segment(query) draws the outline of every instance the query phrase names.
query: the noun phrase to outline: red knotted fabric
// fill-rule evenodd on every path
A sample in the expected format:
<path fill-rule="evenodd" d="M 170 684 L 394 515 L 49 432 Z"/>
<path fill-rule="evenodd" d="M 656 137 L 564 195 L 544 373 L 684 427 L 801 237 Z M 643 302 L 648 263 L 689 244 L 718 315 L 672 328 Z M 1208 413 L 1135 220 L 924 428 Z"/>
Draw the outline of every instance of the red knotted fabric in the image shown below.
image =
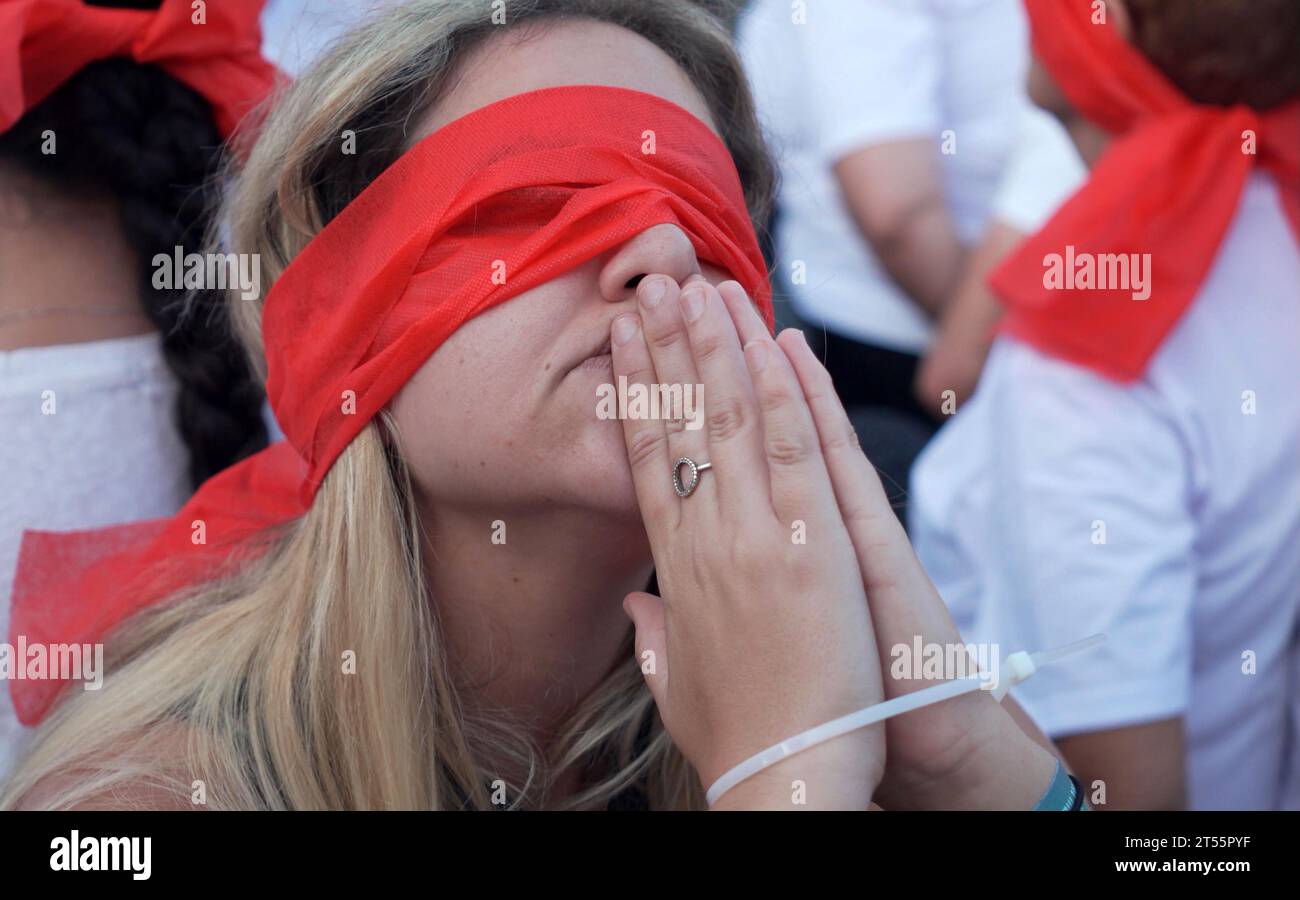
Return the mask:
<path fill-rule="evenodd" d="M 90 63 L 120 56 L 142 64 L 154 64 L 204 97 L 212 107 L 215 123 L 223 137 L 229 138 L 242 118 L 273 90 L 277 70 L 261 56 L 259 18 L 265 0 L 219 0 L 204 5 L 201 21 L 190 0 L 164 0 L 156 11 L 89 6 L 80 0 L 0 0 L 0 133 L 4 131 Z"/>
<path fill-rule="evenodd" d="M 210 579 L 256 556 L 275 529 L 303 515 L 335 459 L 440 345 L 467 320 L 608 251 L 656 224 L 675 224 L 689 237 L 699 258 L 727 271 L 746 288 L 771 328 L 774 316 L 765 269 L 733 160 L 722 141 L 693 114 L 656 96 L 621 88 L 582 85 L 543 89 L 507 98 L 459 118 L 419 142 L 370 185 L 311 241 L 277 280 L 265 302 L 263 324 L 268 366 L 268 396 L 287 439 L 209 479 L 175 517 L 160 522 L 78 534 L 26 533 L 14 588 L 11 643 L 97 643 L 120 621 L 188 586 Z M 42 719 L 63 683 L 15 680 L 9 683 L 18 715 L 27 724 Z"/>
<path fill-rule="evenodd" d="M 1091 0 L 1026 0 L 1036 55 L 1077 110 L 1113 137 L 1085 184 L 1040 231 L 1025 241 L 991 276 L 990 284 L 1008 309 L 1001 330 L 1041 350 L 1121 382 L 1136 380 L 1145 372 L 1148 361 L 1194 299 L 1229 228 L 1248 177 L 1257 166 L 1275 177 L 1287 216 L 1300 237 L 1300 101 L 1260 113 L 1245 106 L 1224 107 L 1193 104 L 1106 21 L 1095 22 Z M 1106 254 L 1149 254 L 1149 299 L 1135 299 L 1131 287 L 1049 287 L 1045 278 L 1049 255 L 1096 260 Z"/>

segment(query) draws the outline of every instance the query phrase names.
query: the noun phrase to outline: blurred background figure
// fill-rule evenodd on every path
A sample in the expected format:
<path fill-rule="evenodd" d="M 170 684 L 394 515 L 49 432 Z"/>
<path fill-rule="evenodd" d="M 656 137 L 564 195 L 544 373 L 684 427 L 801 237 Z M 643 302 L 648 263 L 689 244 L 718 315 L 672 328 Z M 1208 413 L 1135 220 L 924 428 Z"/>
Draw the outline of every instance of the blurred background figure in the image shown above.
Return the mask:
<path fill-rule="evenodd" d="M 914 390 L 919 366 L 939 321 L 956 298 L 974 246 L 983 234 L 1021 130 L 1028 51 L 1021 0 L 825 0 L 815 3 L 754 0 L 739 20 L 738 40 L 782 177 L 775 237 L 778 281 L 816 346 L 824 338 L 825 361 L 847 406 L 853 407 L 861 441 L 895 495 L 903 496 L 911 460 L 937 427 L 938 398 L 921 403 Z"/>
<path fill-rule="evenodd" d="M 209 224 L 212 178 L 223 156 L 223 133 L 209 99 L 158 66 L 115 57 L 79 66 L 80 53 L 102 37 L 154 21 L 145 11 L 159 12 L 159 0 L 101 0 L 91 3 L 0 0 L 0 30 L 22 38 L 0 47 L 5 70 L 18 73 L 20 95 L 31 104 L 0 107 L 0 443 L 0 640 L 8 641 L 11 586 L 24 530 L 73 531 L 172 515 L 204 479 L 265 445 L 261 390 L 228 330 L 219 291 L 199 290 L 188 308 L 183 284 L 155 285 L 154 255 L 198 251 Z M 247 40 L 228 39 L 215 51 L 228 66 L 223 109 L 249 108 L 262 99 L 274 73 L 257 54 L 257 0 L 233 0 L 223 12 L 209 11 L 208 28 L 247 27 Z M 0 683 L 0 781 L 25 736 Z M 166 0 L 169 28 L 154 30 L 175 36 L 191 19 L 189 0 Z M 131 19 L 95 20 L 82 17 L 120 13 Z"/>
<path fill-rule="evenodd" d="M 1011 160 L 996 194 L 987 228 L 970 254 L 958 289 L 940 318 L 921 365 L 915 386 L 918 401 L 935 416 L 952 415 L 974 392 L 1002 310 L 987 280 L 996 266 L 1029 235 L 1039 229 L 1086 178 L 1086 168 L 1066 129 L 1052 116 L 1031 105 L 1025 110 Z"/>
<path fill-rule="evenodd" d="M 397 4 L 401 0 L 268 0 L 262 20 L 264 55 L 288 74 L 296 77 L 327 47 L 352 27 L 384 8 Z"/>
<path fill-rule="evenodd" d="M 1292 0 L 1107 0 L 1104 4 L 1027 0 L 1038 56 L 1030 81 L 1034 99 L 1064 122 L 1091 171 L 1081 191 L 994 272 L 992 282 L 1007 312 L 973 398 L 928 446 L 913 469 L 912 535 L 916 549 L 967 641 L 998 643 L 1004 650 L 1056 647 L 1096 632 L 1108 635 L 1102 648 L 1043 672 L 1015 693 L 1064 753 L 1098 808 L 1295 808 L 1297 797 L 1300 601 L 1300 83 L 1300 7 Z M 1053 262 L 1077 253 L 1066 283 L 1049 276 Z"/>

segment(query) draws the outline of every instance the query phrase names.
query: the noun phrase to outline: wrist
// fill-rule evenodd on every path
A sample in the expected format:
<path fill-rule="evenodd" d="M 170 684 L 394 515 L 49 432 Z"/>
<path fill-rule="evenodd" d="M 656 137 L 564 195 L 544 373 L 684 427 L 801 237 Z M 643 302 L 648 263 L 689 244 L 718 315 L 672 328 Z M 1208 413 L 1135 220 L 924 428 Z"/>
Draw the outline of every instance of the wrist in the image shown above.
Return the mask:
<path fill-rule="evenodd" d="M 997 740 L 987 742 L 981 747 L 974 765 L 967 767 L 958 781 L 951 786 L 960 809 L 984 809 L 1033 810 L 1053 782 L 1059 761 L 1057 757 L 1022 731 L 1014 722 L 1010 720 Z"/>
<path fill-rule="evenodd" d="M 883 773 L 883 728 L 873 727 L 843 735 L 790 756 L 752 775 L 723 794 L 710 808 L 716 811 L 733 810 L 867 810 Z"/>
<path fill-rule="evenodd" d="M 1032 810 L 1055 776 L 1057 757 L 1026 734 L 1009 717 L 991 726 L 987 733 L 971 736 L 964 744 L 956 763 L 946 768 L 942 774 L 911 782 L 899 796 L 887 798 L 899 803 L 899 808 L 940 810 Z M 882 799 L 887 809 L 890 802 Z"/>
<path fill-rule="evenodd" d="M 1062 760 L 1058 758 L 1052 781 L 1033 808 L 1036 811 L 1076 811 L 1088 809 L 1082 793 L 1082 787 L 1074 777 L 1069 774 Z"/>

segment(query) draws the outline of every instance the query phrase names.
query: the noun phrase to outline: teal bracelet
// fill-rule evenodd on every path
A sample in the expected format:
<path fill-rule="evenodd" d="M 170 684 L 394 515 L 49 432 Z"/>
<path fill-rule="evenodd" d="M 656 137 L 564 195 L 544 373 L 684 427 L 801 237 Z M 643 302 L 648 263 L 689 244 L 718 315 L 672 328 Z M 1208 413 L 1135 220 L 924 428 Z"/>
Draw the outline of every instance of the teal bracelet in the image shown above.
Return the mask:
<path fill-rule="evenodd" d="M 1082 796 L 1081 786 L 1066 770 L 1058 757 L 1053 779 L 1035 807 L 1033 811 L 1077 811 L 1089 809 Z"/>

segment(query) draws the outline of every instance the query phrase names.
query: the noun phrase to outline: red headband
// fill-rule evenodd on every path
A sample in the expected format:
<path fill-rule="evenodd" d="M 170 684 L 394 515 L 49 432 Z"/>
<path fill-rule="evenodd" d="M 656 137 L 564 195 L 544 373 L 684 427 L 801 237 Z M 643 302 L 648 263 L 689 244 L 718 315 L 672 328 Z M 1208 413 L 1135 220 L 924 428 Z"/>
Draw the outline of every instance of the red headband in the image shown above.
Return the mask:
<path fill-rule="evenodd" d="M 261 56 L 259 17 L 264 0 L 218 0 L 206 5 L 203 22 L 198 22 L 190 0 L 164 0 L 156 11 L 89 6 L 80 0 L 0 0 L 0 134 L 7 130 L 24 115 L 88 65 L 107 58 L 124 57 L 141 64 L 154 64 L 204 97 L 212 107 L 214 120 L 223 137 L 228 138 L 244 115 L 268 95 L 274 85 L 276 69 Z"/>
<path fill-rule="evenodd" d="M 1245 183 L 1256 164 L 1276 177 L 1285 212 L 1300 237 L 1300 105 L 1295 101 L 1263 114 L 1241 105 L 1228 108 L 1193 104 L 1109 24 L 1095 24 L 1089 0 L 1026 0 L 1036 55 L 1077 110 L 1111 134 L 1113 139 L 1083 188 L 994 272 L 989 282 L 1008 308 L 1002 330 L 1048 353 L 1089 368 L 1118 382 L 1136 380 L 1145 370 L 1147 362 L 1196 296 L 1235 214 Z M 1106 290 L 1045 286 L 1045 258 L 1054 253 L 1064 257 L 1069 246 L 1078 254 L 1149 254 L 1150 297 L 1137 301 L 1128 287 Z M 1246 153 L 1248 131 L 1256 137 L 1257 155 Z"/>
<path fill-rule="evenodd" d="M 770 329 L 773 322 L 770 289 L 733 160 L 718 136 L 689 112 L 651 94 L 611 87 L 569 85 L 517 95 L 472 112 L 425 138 L 387 170 L 311 241 L 282 274 L 266 299 L 263 321 L 269 373 L 268 394 L 287 439 L 209 479 L 175 517 L 157 522 L 78 534 L 25 533 L 15 582 L 10 640 L 24 634 L 28 643 L 93 643 L 128 616 L 259 552 L 250 537 L 305 513 L 318 486 L 337 457 L 440 345 L 467 320 L 608 251 L 655 224 L 677 224 L 690 239 L 699 257 L 731 273 L 753 297 Z M 14 680 L 9 683 L 18 715 L 26 723 L 40 721 L 63 683 Z M 194 543 L 201 522 L 205 544 Z"/>

